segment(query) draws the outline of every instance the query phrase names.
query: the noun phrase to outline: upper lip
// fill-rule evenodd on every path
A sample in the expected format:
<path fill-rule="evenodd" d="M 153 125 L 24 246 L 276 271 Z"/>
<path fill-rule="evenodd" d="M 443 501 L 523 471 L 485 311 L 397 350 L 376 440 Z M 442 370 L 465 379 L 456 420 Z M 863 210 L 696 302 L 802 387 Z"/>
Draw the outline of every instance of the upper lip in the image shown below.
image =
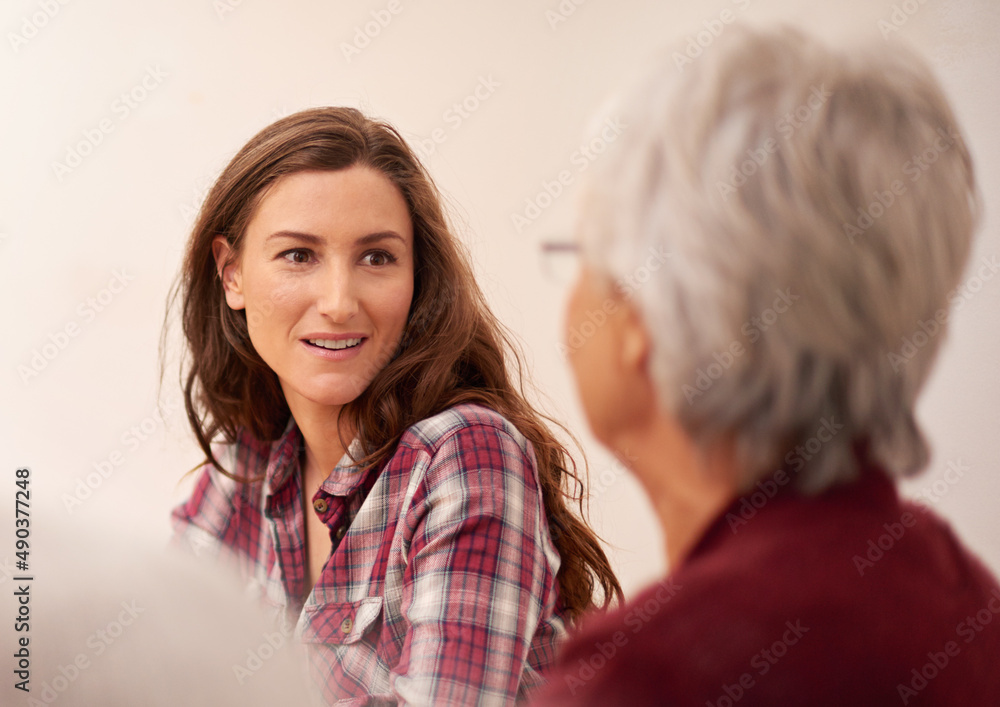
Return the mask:
<path fill-rule="evenodd" d="M 326 340 L 339 341 L 353 339 L 362 339 L 367 338 L 366 335 L 359 333 L 310 333 L 301 338 L 304 340 Z"/>

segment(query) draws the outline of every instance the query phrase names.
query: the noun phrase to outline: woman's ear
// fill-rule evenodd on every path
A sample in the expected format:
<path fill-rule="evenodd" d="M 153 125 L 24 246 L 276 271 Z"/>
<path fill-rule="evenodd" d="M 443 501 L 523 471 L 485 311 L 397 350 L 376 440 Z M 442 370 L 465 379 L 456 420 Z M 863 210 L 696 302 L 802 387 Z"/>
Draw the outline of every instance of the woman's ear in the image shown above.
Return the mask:
<path fill-rule="evenodd" d="M 641 314 L 631 301 L 624 301 L 621 305 L 623 309 L 622 316 L 623 320 L 619 333 L 621 337 L 620 354 L 623 369 L 631 375 L 650 381 L 649 362 L 651 347 L 650 336 L 646 328 Z"/>
<path fill-rule="evenodd" d="M 619 321 L 616 332 L 619 342 L 617 353 L 618 360 L 616 374 L 619 378 L 618 386 L 622 389 L 623 401 L 622 415 L 627 417 L 631 425 L 640 426 L 648 424 L 658 413 L 655 390 L 656 386 L 651 376 L 650 365 L 652 350 L 652 341 L 644 321 L 642 314 L 632 301 L 620 299 Z"/>
<path fill-rule="evenodd" d="M 224 236 L 216 236 L 213 241 L 212 248 L 218 274 L 222 282 L 228 306 L 234 310 L 245 309 L 245 303 L 242 288 L 241 266 L 233 256 L 233 251 Z"/>

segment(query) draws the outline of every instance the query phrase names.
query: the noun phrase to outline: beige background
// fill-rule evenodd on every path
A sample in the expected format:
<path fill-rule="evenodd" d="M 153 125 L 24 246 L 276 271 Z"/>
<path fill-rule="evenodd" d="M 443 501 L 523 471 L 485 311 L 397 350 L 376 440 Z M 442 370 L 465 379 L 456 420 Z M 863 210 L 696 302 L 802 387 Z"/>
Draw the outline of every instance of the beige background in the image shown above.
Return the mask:
<path fill-rule="evenodd" d="M 686 41 L 726 9 L 753 24 L 783 19 L 833 37 L 869 36 L 873 41 L 911 41 L 929 56 L 952 98 L 977 160 L 988 211 L 974 259 L 1000 255 L 1000 234 L 995 216 L 1000 185 L 1000 143 L 997 134 L 1000 14 L 993 0 L 906 0 L 895 17 L 907 19 L 887 40 L 877 23 L 892 20 L 894 3 L 883 0 L 713 0 L 709 2 L 369 0 L 364 2 L 8 0 L 0 11 L 0 94 L 5 98 L 0 175 L 0 297 L 4 329 L 0 348 L 0 587 L 13 558 L 13 470 L 21 464 L 32 468 L 34 519 L 71 538 L 76 527 L 102 525 L 158 548 L 169 537 L 168 512 L 185 495 L 181 475 L 200 460 L 179 405 L 175 365 L 158 393 L 157 343 L 168 289 L 175 277 L 187 233 L 206 187 L 244 141 L 274 118 L 313 105 L 355 105 L 391 121 L 412 141 L 438 136 L 428 166 L 453 207 L 455 221 L 496 310 L 523 342 L 540 392 L 551 410 L 583 438 L 594 478 L 593 519 L 630 594 L 664 571 L 663 542 L 637 484 L 589 438 L 563 361 L 558 351 L 565 288 L 544 278 L 536 248 L 543 238 L 568 234 L 580 171 L 578 150 L 591 118 L 607 95 L 670 40 Z M 994 569 L 1000 569 L 1000 277 L 987 282 L 954 316 L 950 340 L 919 408 L 935 452 L 930 470 L 905 489 L 915 494 L 939 480 L 933 506 Z M 513 218 L 564 169 L 573 173 L 573 183 L 531 222 L 519 229 Z M 363 48 L 344 49 L 380 14 L 384 23 Z M 969 469 L 956 484 L 940 480 L 949 461 Z M 59 168 L 69 150 L 84 141 L 77 167 Z M 451 107 L 480 91 L 463 117 Z"/>

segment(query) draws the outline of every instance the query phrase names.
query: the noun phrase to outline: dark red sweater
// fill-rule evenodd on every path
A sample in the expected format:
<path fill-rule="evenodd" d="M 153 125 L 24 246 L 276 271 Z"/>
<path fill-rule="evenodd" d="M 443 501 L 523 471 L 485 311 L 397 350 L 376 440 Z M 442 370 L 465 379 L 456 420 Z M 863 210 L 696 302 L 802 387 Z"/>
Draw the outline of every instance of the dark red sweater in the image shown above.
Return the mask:
<path fill-rule="evenodd" d="M 548 688 L 535 699 L 538 706 L 632 707 L 670 705 L 695 707 L 927 705 L 1000 706 L 1000 589 L 995 578 L 960 543 L 946 524 L 926 508 L 900 501 L 892 481 L 879 471 L 869 471 L 858 481 L 809 499 L 781 488 L 771 498 L 762 490 L 737 500 L 710 527 L 689 556 L 670 576 L 615 612 L 590 621 L 565 646 Z"/>

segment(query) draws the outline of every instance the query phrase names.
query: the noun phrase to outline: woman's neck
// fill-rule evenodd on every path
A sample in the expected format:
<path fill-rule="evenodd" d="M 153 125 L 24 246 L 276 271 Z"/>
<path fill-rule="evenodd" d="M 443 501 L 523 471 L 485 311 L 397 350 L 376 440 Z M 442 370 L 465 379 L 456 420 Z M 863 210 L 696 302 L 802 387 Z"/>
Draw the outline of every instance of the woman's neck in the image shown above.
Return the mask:
<path fill-rule="evenodd" d="M 630 430 L 615 446 L 647 492 L 665 536 L 668 568 L 671 572 L 683 562 L 711 524 L 736 496 L 735 471 L 731 456 L 721 452 L 706 458 L 700 454 L 675 422 L 658 417 L 644 428 Z"/>
<path fill-rule="evenodd" d="M 346 450 L 345 444 L 349 445 L 354 435 L 340 419 L 341 407 L 320 406 L 310 401 L 289 397 L 288 402 L 290 411 L 302 435 L 304 443 L 303 473 L 307 488 L 313 491 L 327 478 L 342 458 Z"/>

